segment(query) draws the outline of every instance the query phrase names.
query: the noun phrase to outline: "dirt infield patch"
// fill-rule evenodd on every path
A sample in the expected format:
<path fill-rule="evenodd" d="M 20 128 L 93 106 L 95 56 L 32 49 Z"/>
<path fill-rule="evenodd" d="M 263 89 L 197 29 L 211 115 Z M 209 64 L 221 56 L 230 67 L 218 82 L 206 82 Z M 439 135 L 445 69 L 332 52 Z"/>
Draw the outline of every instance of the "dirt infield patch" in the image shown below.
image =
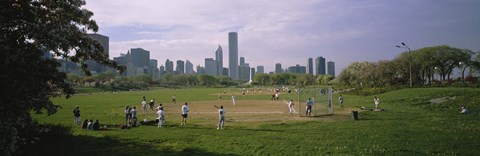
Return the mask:
<path fill-rule="evenodd" d="M 346 119 L 349 117 L 347 113 L 338 112 L 334 115 L 327 116 L 311 117 L 300 117 L 298 113 L 289 113 L 288 105 L 283 101 L 257 100 L 238 100 L 234 106 L 230 99 L 228 100 L 195 101 L 189 102 L 189 106 L 190 110 L 188 118 L 189 123 L 200 125 L 216 125 L 218 120 L 218 109 L 214 106 L 224 106 L 227 124 L 231 126 L 244 126 L 249 127 L 261 124 L 265 124 L 265 122 L 274 123 L 279 123 L 293 121 L 331 121 L 341 119 Z M 167 123 L 171 124 L 175 124 L 181 120 L 180 110 L 183 104 L 166 104 L 164 106 Z M 148 118 L 155 118 L 157 115 L 152 113 L 148 114 Z M 295 105 L 295 111 L 299 109 L 298 105 Z"/>

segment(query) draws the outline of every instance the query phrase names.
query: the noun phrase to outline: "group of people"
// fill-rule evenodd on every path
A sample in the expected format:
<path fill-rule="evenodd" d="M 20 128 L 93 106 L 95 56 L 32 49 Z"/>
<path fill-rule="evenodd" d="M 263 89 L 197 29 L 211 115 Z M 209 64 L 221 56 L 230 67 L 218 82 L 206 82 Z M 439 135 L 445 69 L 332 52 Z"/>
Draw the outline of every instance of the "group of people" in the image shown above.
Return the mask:
<path fill-rule="evenodd" d="M 127 125 L 131 125 L 136 126 L 137 122 L 137 111 L 135 106 L 131 107 L 130 106 L 126 106 L 125 110 L 124 111 L 125 117 L 125 121 Z"/>
<path fill-rule="evenodd" d="M 82 129 L 93 130 L 98 130 L 100 129 L 100 125 L 98 119 L 97 121 L 96 119 L 94 123 L 93 120 L 91 120 L 85 119 L 85 120 L 82 125 L 81 127 Z"/>

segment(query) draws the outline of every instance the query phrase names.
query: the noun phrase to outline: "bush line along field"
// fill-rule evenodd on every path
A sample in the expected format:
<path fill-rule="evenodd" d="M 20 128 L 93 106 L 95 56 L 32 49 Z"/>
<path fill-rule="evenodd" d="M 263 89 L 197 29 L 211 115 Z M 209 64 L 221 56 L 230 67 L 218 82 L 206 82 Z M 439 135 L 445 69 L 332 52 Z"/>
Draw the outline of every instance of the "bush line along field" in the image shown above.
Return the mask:
<path fill-rule="evenodd" d="M 270 101 L 270 94 L 258 95 L 250 94 L 246 96 L 237 95 L 238 108 L 231 106 L 231 95 L 239 90 L 230 88 L 221 101 L 217 100 L 219 93 L 223 93 L 223 89 L 213 88 L 196 88 L 194 89 L 166 89 L 132 92 L 79 94 L 67 100 L 63 98 L 54 99 L 55 103 L 62 106 L 58 113 L 50 116 L 43 114 L 32 114 L 35 119 L 42 123 L 54 125 L 51 134 L 43 137 L 33 146 L 27 146 L 24 155 L 39 155 L 34 151 L 42 151 L 42 154 L 55 155 L 164 155 L 318 155 L 330 154 L 377 155 L 472 155 L 480 152 L 480 122 L 479 114 L 480 90 L 468 88 L 422 88 L 398 90 L 376 95 L 381 99 L 380 107 L 386 111 L 378 112 L 360 110 L 361 106 L 373 108 L 373 96 L 364 96 L 344 95 L 344 109 L 338 108 L 338 95 L 334 95 L 335 114 L 317 117 L 300 117 L 296 114 L 289 114 L 286 104 Z M 136 106 L 139 113 L 139 119 L 156 117 L 154 113 L 143 115 L 140 102 L 144 93 L 147 99 L 156 98 L 156 104 L 163 103 L 166 108 L 166 127 L 160 129 L 155 126 L 143 126 L 127 129 L 110 128 L 102 131 L 87 131 L 74 124 L 72 111 L 75 105 L 79 105 L 82 113 L 82 121 L 87 118 L 99 119 L 101 124 L 119 124 L 124 122 L 123 110 L 127 105 Z M 215 108 L 208 108 L 218 102 L 226 107 L 226 129 L 216 131 L 217 113 L 194 114 L 196 110 L 217 112 Z M 186 127 L 180 127 L 180 108 L 184 101 L 191 103 L 191 114 Z M 282 113 L 268 114 L 233 114 L 228 112 L 252 111 L 261 105 L 269 105 L 269 107 L 260 109 L 275 109 Z M 350 110 L 359 110 L 360 121 L 352 120 L 349 116 Z M 475 113 L 469 114 L 459 114 L 460 106 L 466 106 Z M 171 103 L 171 95 L 177 95 L 177 104 Z M 285 99 L 294 98 L 295 95 L 280 95 Z M 252 102 L 261 102 L 251 107 L 247 105 Z M 301 99 L 302 105 L 306 99 Z M 259 120 L 246 120 L 252 118 Z"/>

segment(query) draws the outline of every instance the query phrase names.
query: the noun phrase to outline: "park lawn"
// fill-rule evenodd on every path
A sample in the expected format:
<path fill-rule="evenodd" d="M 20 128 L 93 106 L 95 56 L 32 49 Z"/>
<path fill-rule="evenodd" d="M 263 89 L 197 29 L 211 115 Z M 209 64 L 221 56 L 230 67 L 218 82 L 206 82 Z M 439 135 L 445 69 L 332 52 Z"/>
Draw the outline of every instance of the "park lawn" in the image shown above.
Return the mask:
<path fill-rule="evenodd" d="M 45 114 L 32 114 L 34 118 L 41 123 L 56 125 L 51 130 L 57 132 L 44 136 L 35 144 L 24 148 L 22 155 L 38 155 L 41 150 L 41 155 L 192 155 L 324 155 L 328 154 L 341 155 L 448 155 L 473 155 L 480 152 L 480 120 L 479 115 L 480 89 L 462 88 L 426 88 L 404 89 L 377 95 L 381 99 L 380 106 L 386 111 L 378 112 L 360 110 L 361 107 L 373 108 L 373 96 L 364 96 L 344 95 L 344 108 L 340 109 L 337 101 L 338 95 L 334 95 L 335 114 L 316 117 L 300 117 L 296 114 L 288 114 L 287 107 L 279 102 L 272 102 L 265 88 L 261 96 L 259 93 L 242 96 L 238 89 L 230 88 L 218 101 L 218 94 L 223 94 L 223 88 L 195 88 L 193 89 L 164 89 L 149 91 L 81 94 L 74 96 L 70 99 L 58 98 L 53 101 L 63 107 L 56 114 L 49 116 Z M 107 124 L 112 127 L 124 122 L 123 108 L 127 105 L 139 107 L 143 94 L 149 99 L 156 98 L 156 104 L 163 103 L 167 113 L 166 127 L 160 129 L 155 126 L 142 126 L 124 130 L 115 128 L 99 131 L 87 131 L 74 124 L 72 112 L 74 106 L 79 104 L 83 119 L 88 118 L 99 119 L 101 124 Z M 206 114 L 191 114 L 187 126 L 180 127 L 180 108 L 183 102 L 190 102 L 192 111 L 200 110 Z M 215 112 L 214 104 L 226 105 L 226 129 L 216 130 L 216 114 L 207 112 Z M 253 111 L 264 108 L 247 106 L 257 102 L 261 105 L 268 105 L 284 113 L 264 114 L 234 114 L 228 112 Z M 466 106 L 475 112 L 466 116 L 458 113 L 461 106 Z M 358 110 L 360 120 L 356 121 L 349 118 L 350 110 Z M 230 106 L 231 94 L 237 95 L 238 108 Z M 138 108 L 139 118 L 155 118 L 154 114 L 142 114 Z M 177 97 L 177 104 L 170 103 L 171 97 L 174 93 Z M 283 95 L 284 99 L 295 98 L 295 95 Z"/>

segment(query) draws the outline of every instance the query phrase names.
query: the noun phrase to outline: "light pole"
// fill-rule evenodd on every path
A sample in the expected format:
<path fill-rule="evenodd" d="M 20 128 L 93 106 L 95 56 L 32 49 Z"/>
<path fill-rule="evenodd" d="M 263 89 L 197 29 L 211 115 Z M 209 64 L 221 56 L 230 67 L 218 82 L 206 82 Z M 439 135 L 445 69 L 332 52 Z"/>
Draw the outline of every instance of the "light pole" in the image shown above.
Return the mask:
<path fill-rule="evenodd" d="M 409 57 L 409 80 L 410 88 L 412 88 L 412 64 L 411 55 L 411 51 L 410 47 L 409 47 L 403 42 L 400 44 L 403 46 L 397 45 L 395 46 L 398 48 L 404 48 L 408 49 Z"/>

